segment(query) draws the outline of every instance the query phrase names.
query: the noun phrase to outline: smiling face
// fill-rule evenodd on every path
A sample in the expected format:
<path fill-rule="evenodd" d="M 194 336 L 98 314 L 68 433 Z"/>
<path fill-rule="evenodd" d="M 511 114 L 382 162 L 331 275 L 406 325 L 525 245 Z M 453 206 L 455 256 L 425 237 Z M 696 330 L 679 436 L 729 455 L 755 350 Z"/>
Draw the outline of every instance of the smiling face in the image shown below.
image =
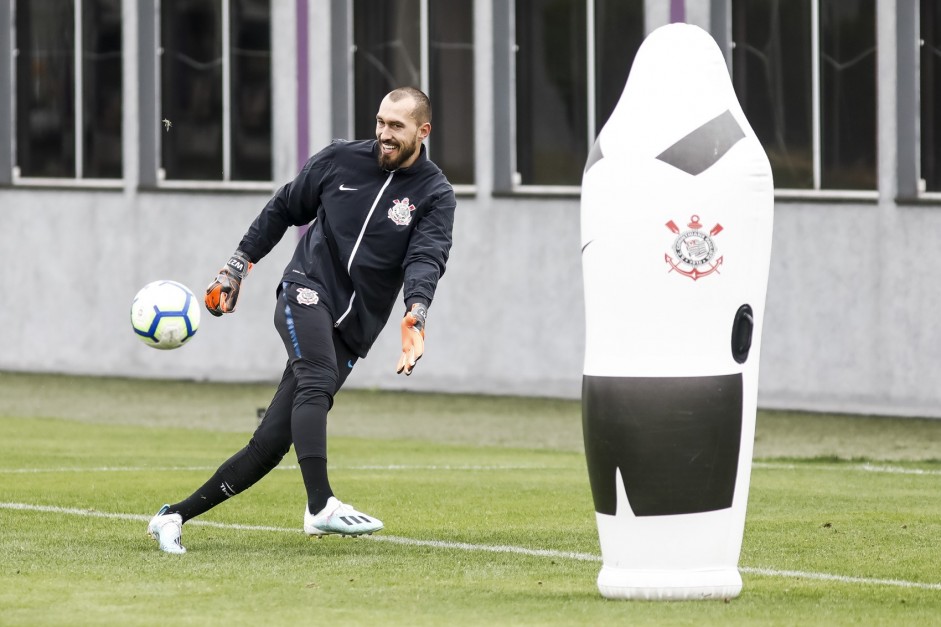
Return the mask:
<path fill-rule="evenodd" d="M 382 100 L 376 118 L 376 134 L 379 144 L 379 166 L 386 170 L 395 170 L 411 166 L 419 156 L 421 143 L 429 135 L 431 127 L 430 122 L 417 120 L 414 115 L 416 106 L 414 98 L 410 96 L 401 97 L 397 100 L 393 100 L 390 93 Z"/>

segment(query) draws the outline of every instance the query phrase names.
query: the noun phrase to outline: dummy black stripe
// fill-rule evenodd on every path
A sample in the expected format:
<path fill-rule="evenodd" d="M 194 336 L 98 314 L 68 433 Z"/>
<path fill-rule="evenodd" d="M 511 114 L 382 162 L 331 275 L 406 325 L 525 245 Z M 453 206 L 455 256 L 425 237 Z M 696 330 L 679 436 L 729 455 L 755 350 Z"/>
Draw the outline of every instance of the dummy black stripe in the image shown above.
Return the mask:
<path fill-rule="evenodd" d="M 732 504 L 737 474 L 742 424 L 742 375 L 734 375 L 676 378 L 641 378 L 584 376 L 583 381 L 583 433 L 590 481 L 596 512 L 610 515 L 616 515 L 616 470 L 620 469 L 629 503 L 636 517 L 698 513 L 729 508 Z"/>
<path fill-rule="evenodd" d="M 729 110 L 726 111 L 688 134 L 657 156 L 658 159 L 694 176 L 700 174 L 720 160 L 732 146 L 746 136 Z"/>

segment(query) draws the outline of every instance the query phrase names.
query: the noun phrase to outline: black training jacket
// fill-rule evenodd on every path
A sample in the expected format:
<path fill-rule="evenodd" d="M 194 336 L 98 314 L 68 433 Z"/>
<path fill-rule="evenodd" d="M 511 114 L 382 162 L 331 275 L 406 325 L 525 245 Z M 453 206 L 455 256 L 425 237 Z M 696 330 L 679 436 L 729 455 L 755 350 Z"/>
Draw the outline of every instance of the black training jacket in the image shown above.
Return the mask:
<path fill-rule="evenodd" d="M 406 308 L 419 301 L 431 305 L 438 280 L 443 275 L 452 242 L 452 229 L 456 204 L 453 189 L 440 169 L 427 157 L 424 145 L 417 161 L 407 168 L 387 172 L 378 165 L 378 144 L 377 140 L 349 141 L 336 140 L 310 159 L 293 181 L 283 186 L 266 205 L 238 245 L 253 263 L 259 261 L 280 241 L 289 226 L 301 226 L 313 222 L 298 244 L 282 280 L 313 288 L 332 314 L 343 341 L 361 357 L 365 356 L 389 318 L 402 283 Z"/>

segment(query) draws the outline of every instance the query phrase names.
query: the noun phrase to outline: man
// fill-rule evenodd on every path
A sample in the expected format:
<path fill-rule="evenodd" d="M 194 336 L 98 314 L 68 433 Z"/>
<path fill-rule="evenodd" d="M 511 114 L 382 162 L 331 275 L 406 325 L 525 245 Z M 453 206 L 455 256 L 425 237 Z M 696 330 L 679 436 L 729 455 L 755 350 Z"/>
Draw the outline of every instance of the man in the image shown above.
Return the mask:
<path fill-rule="evenodd" d="M 401 323 L 402 349 L 396 372 L 409 375 L 423 353 L 425 318 L 448 258 L 456 202 L 453 190 L 439 168 L 428 158 L 423 142 L 431 130 L 431 105 L 424 92 L 408 87 L 394 90 L 383 98 L 376 117 L 376 140 L 335 141 L 310 159 L 295 179 L 281 188 L 255 219 L 236 250 L 208 288 L 205 299 L 208 310 L 217 317 L 235 310 L 241 282 L 252 267 L 274 248 L 289 227 L 310 224 L 285 271 L 278 289 L 274 321 L 288 354 L 287 364 L 273 400 L 247 446 L 228 459 L 202 487 L 180 503 L 164 505 L 147 526 L 162 551 L 182 554 L 181 525 L 253 485 L 277 465 L 293 443 L 307 493 L 303 527 L 307 535 L 361 535 L 381 530 L 384 523 L 335 498 L 328 479 L 326 455 L 326 416 L 356 360 L 365 356 L 390 316 L 401 288 L 407 310 Z"/>

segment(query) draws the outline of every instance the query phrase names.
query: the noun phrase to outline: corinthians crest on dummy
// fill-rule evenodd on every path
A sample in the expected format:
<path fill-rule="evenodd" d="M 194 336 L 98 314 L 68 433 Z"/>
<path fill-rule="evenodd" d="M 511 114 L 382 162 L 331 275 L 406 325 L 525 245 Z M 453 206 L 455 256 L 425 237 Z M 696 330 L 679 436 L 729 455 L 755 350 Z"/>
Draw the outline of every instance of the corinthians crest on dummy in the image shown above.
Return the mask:
<path fill-rule="evenodd" d="M 770 257 L 773 210 L 773 186 L 769 161 L 737 102 L 723 54 L 710 35 L 698 27 L 677 23 L 657 29 L 641 45 L 620 99 L 588 156 L 581 187 L 581 229 L 586 325 L 582 415 L 586 458 L 603 560 L 596 584 L 604 597 L 627 599 L 729 598 L 739 594 L 743 583 L 737 567 L 743 534 L 753 446 L 761 336 Z"/>
<path fill-rule="evenodd" d="M 708 233 L 702 232 L 703 225 L 699 221 L 699 216 L 694 214 L 688 224 L 688 230 L 681 231 L 671 219 L 666 225 L 670 231 L 677 235 L 672 245 L 672 254 L 665 254 L 665 260 L 673 270 L 694 280 L 707 276 L 717 271 L 723 260 L 721 256 L 717 258 L 715 262 L 710 264 L 717 251 L 713 237 L 724 229 L 718 222 Z"/>

